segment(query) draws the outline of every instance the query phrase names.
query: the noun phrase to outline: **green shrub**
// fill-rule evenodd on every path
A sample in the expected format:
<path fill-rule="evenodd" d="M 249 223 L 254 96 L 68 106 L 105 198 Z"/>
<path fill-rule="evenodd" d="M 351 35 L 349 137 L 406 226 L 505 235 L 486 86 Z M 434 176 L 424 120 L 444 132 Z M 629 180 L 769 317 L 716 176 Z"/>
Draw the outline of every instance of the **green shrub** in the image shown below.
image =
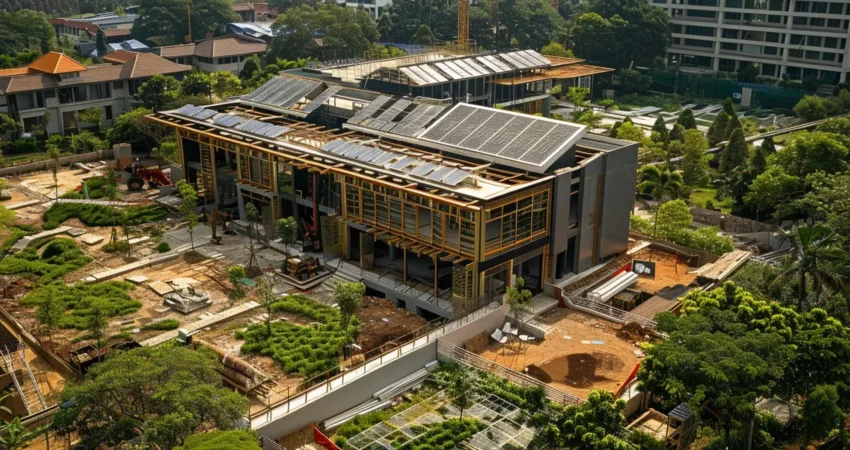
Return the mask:
<path fill-rule="evenodd" d="M 121 240 L 113 242 L 107 244 L 102 247 L 102 250 L 107 253 L 117 253 L 126 252 L 130 250 L 131 246 L 127 240 Z"/>
<path fill-rule="evenodd" d="M 164 331 L 173 330 L 179 328 L 180 324 L 179 320 L 173 319 L 166 319 L 161 321 L 155 322 L 145 325 L 140 328 L 143 330 L 159 330 Z"/>
<path fill-rule="evenodd" d="M 339 311 L 336 309 L 318 302 L 303 295 L 294 294 L 284 297 L 275 302 L 272 309 L 277 312 L 285 312 L 297 314 L 316 321 L 326 323 L 339 318 Z"/>
<path fill-rule="evenodd" d="M 4 254 L 16 243 L 22 238 L 36 233 L 37 231 L 29 227 L 25 227 L 11 226 L 9 228 L 10 234 L 3 242 L 0 246 L 0 254 Z"/>
<path fill-rule="evenodd" d="M 260 450 L 256 436 L 253 431 L 235 430 L 227 431 L 214 431 L 196 434 L 188 436 L 182 446 L 176 447 L 173 450 Z"/>
<path fill-rule="evenodd" d="M 108 179 L 101 177 L 91 178 L 86 180 L 86 188 L 88 191 L 89 199 L 101 199 L 105 197 L 105 192 L 103 188 L 108 184 Z M 67 192 L 60 196 L 60 198 L 69 199 L 84 199 L 85 197 L 82 190 L 79 191 L 75 190 Z"/>
<path fill-rule="evenodd" d="M 170 251 L 171 251 L 171 249 L 170 245 L 166 242 L 160 242 L 155 248 L 156 251 L 160 253 L 166 253 Z"/>
<path fill-rule="evenodd" d="M 60 280 L 67 274 L 75 271 L 92 261 L 81 251 L 74 240 L 66 238 L 46 238 L 36 240 L 23 250 L 7 257 L 0 262 L 0 274 L 27 274 L 37 277 L 36 285 L 41 286 L 49 284 L 56 280 Z M 38 251 L 44 245 L 44 250 L 40 256 Z"/>
<path fill-rule="evenodd" d="M 78 283 L 71 286 L 60 283 L 55 283 L 41 287 L 30 292 L 19 301 L 21 305 L 37 306 L 47 298 L 59 299 L 70 313 L 60 320 L 59 327 L 64 328 L 87 329 L 88 319 L 92 312 L 92 306 L 97 299 L 105 309 L 102 313 L 108 317 L 121 316 L 135 312 L 141 307 L 141 302 L 131 299 L 129 292 L 135 288 L 133 284 L 125 282 L 107 282 L 94 284 Z"/>
<path fill-rule="evenodd" d="M 85 204 L 55 203 L 44 215 L 43 229 L 48 230 L 56 228 L 63 222 L 72 218 L 77 218 L 87 226 L 107 226 L 120 225 L 120 210 L 109 206 Z M 164 208 L 156 205 L 147 205 L 126 208 L 122 210 L 127 212 L 130 225 L 138 225 L 151 222 L 155 222 L 164 219 L 168 214 Z"/>

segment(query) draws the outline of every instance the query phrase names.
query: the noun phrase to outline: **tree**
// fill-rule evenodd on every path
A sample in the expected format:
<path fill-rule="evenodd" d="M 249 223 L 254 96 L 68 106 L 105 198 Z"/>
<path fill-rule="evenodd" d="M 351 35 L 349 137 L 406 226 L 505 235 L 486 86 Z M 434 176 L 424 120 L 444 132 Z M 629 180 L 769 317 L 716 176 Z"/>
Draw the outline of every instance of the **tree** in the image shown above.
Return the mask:
<path fill-rule="evenodd" d="M 190 16 L 192 33 L 191 42 L 203 39 L 208 35 L 216 35 L 222 24 L 238 21 L 238 17 L 232 10 L 231 2 L 227 0 L 142 0 L 138 2 L 139 8 L 138 17 L 133 25 L 132 36 L 137 39 L 144 40 L 157 36 L 166 36 L 172 44 L 184 43 L 184 37 L 189 34 L 189 20 L 187 20 L 187 8 L 192 7 Z"/>
<path fill-rule="evenodd" d="M 688 186 L 692 188 L 703 187 L 709 180 L 709 162 L 712 156 L 705 153 L 709 146 L 708 142 L 698 130 L 687 130 L 684 135 L 683 153 L 681 169 L 683 182 Z"/>
<path fill-rule="evenodd" d="M 47 150 L 47 154 L 50 159 L 50 169 L 53 176 L 55 192 L 55 198 L 58 199 L 59 198 L 58 187 L 58 173 L 60 165 L 59 160 L 61 155 L 58 148 L 54 145 L 48 143 Z"/>
<path fill-rule="evenodd" d="M 652 128 L 652 133 L 657 133 L 659 137 L 662 142 L 669 142 L 669 131 L 664 120 L 660 115 L 655 122 Z"/>
<path fill-rule="evenodd" d="M 761 146 L 766 155 L 771 155 L 776 153 L 776 149 L 775 144 L 772 137 L 767 137 L 763 139 Z"/>
<path fill-rule="evenodd" d="M 745 141 L 744 136 L 742 131 L 738 129 L 732 133 L 727 144 L 723 149 L 721 155 L 719 169 L 721 173 L 727 173 L 741 167 L 745 166 L 749 155 L 748 145 Z"/>
<path fill-rule="evenodd" d="M 245 297 L 245 293 L 242 280 L 246 278 L 247 274 L 244 265 L 232 265 L 228 267 L 228 277 L 232 287 L 231 291 L 228 293 L 228 297 L 232 300 L 236 301 Z"/>
<path fill-rule="evenodd" d="M 254 74 L 262 70 L 262 65 L 260 59 L 257 55 L 253 55 L 246 59 L 246 60 L 241 71 L 240 70 L 239 78 L 246 81 L 251 79 Z"/>
<path fill-rule="evenodd" d="M 630 450 L 634 447 L 618 437 L 626 424 L 625 412 L 626 404 L 624 400 L 614 398 L 612 393 L 601 390 L 593 390 L 587 396 L 586 401 L 580 404 L 556 409 L 549 406 L 534 408 L 530 423 L 537 431 L 529 448 L 540 449 L 622 450 Z"/>
<path fill-rule="evenodd" d="M 180 84 L 180 91 L 183 96 L 212 96 L 212 82 L 209 74 L 201 71 L 195 70 L 185 76 L 183 80 Z"/>
<path fill-rule="evenodd" d="M 812 276 L 812 285 L 815 291 L 815 301 L 819 300 L 823 286 L 839 286 L 843 278 L 831 265 L 844 258 L 844 254 L 841 248 L 842 238 L 821 223 L 813 226 L 795 226 L 790 230 L 781 230 L 783 242 L 789 244 L 791 249 L 791 254 L 786 257 L 786 262 L 783 266 L 783 270 L 779 275 L 776 282 L 787 282 L 796 281 L 798 290 L 798 310 L 803 312 L 807 294 L 807 277 Z"/>
<path fill-rule="evenodd" d="M 463 419 L 464 410 L 475 404 L 477 396 L 477 391 L 475 382 L 470 371 L 465 365 L 459 364 L 449 389 L 449 394 L 452 398 L 454 403 L 460 410 L 460 419 Z"/>
<path fill-rule="evenodd" d="M 29 430 L 22 422 L 20 417 L 14 417 L 14 419 L 5 423 L 4 435 L 0 439 L 0 445 L 5 450 L 22 450 L 28 448 L 30 443 L 44 433 L 46 427 L 40 426 Z M 8 411 L 8 407 L 3 409 Z M 5 399 L 5 395 L 4 397 L 0 400 Z"/>
<path fill-rule="evenodd" d="M 682 110 L 678 118 L 676 123 L 680 125 L 687 130 L 690 129 L 697 129 L 696 119 L 693 114 L 693 111 L 689 108 L 687 108 Z"/>
<path fill-rule="evenodd" d="M 214 431 L 197 434 L 192 435 L 186 438 L 183 445 L 175 448 L 175 450 L 261 450 L 255 433 L 249 430 L 232 430 L 230 431 Z"/>
<path fill-rule="evenodd" d="M 742 63 L 740 68 L 737 74 L 737 81 L 742 82 L 755 82 L 760 73 L 759 69 L 758 64 L 750 63 Z"/>
<path fill-rule="evenodd" d="M 658 219 L 658 215 L 664 202 L 664 197 L 670 195 L 674 200 L 683 195 L 685 187 L 680 173 L 671 171 L 668 167 L 660 168 L 654 165 L 650 165 L 640 168 L 640 182 L 637 187 L 640 192 L 649 194 L 659 202 L 656 208 L 656 212 L 653 229 L 653 236 L 657 236 Z"/>
<path fill-rule="evenodd" d="M 89 338 L 94 339 L 98 350 L 102 348 L 102 340 L 104 336 L 104 332 L 108 325 L 109 316 L 106 314 L 106 310 L 110 307 L 106 303 L 106 299 L 94 299 L 91 304 L 90 312 L 87 319 L 86 328 Z"/>
<path fill-rule="evenodd" d="M 181 83 L 173 77 L 157 74 L 139 86 L 136 97 L 141 103 L 144 108 L 152 109 L 154 112 L 158 111 L 174 100 L 181 87 Z"/>
<path fill-rule="evenodd" d="M 793 110 L 800 119 L 805 122 L 811 122 L 827 118 L 828 115 L 826 106 L 824 102 L 820 97 L 814 96 L 805 96 L 794 106 Z"/>
<path fill-rule="evenodd" d="M 570 58 L 575 56 L 572 50 L 566 49 L 562 44 L 553 41 L 546 45 L 541 48 L 541 54 L 550 56 L 563 57 Z"/>
<path fill-rule="evenodd" d="M 113 125 L 107 128 L 105 132 L 105 136 L 108 141 L 115 144 L 122 143 L 134 144 L 143 141 L 146 136 L 136 125 L 140 121 L 151 122 L 144 117 L 154 111 L 146 108 L 136 108 L 120 115 L 114 119 Z M 157 145 L 160 143 L 156 142 L 151 145 Z"/>
<path fill-rule="evenodd" d="M 213 93 L 221 99 L 225 98 L 238 92 L 241 88 L 241 80 L 235 75 L 229 72 L 218 71 L 210 74 L 210 79 Z"/>
<path fill-rule="evenodd" d="M 615 79 L 619 82 L 620 92 L 621 94 L 642 93 L 646 92 L 652 86 L 652 78 L 636 70 L 623 69 L 616 72 Z"/>
<path fill-rule="evenodd" d="M 623 56 L 622 60 L 626 65 L 633 60 L 636 65 L 650 66 L 656 57 L 663 56 L 671 41 L 671 37 L 667 14 L 664 10 L 641 0 L 596 0 L 589 3 L 588 11 L 596 13 L 612 22 L 616 19 L 622 20 L 623 25 L 619 26 L 618 40 L 612 41 L 599 41 L 600 46 L 609 45 L 617 48 L 616 53 Z M 596 60 L 594 55 L 585 55 L 589 58 Z M 614 66 L 621 69 L 624 65 Z M 579 56 L 583 54 L 576 52 Z"/>
<path fill-rule="evenodd" d="M 253 203 L 247 202 L 245 206 L 245 213 L 249 228 L 248 231 L 249 241 L 249 245 L 253 250 L 253 241 L 251 240 L 254 235 L 258 241 L 259 239 L 259 231 L 258 227 L 262 219 L 259 211 Z"/>
<path fill-rule="evenodd" d="M 590 58 L 607 66 L 620 67 L 627 67 L 629 58 L 624 46 L 618 43 L 618 39 L 624 36 L 629 24 L 618 15 L 607 19 L 595 12 L 589 12 L 572 19 L 570 23 L 569 34 L 575 54 L 579 57 Z"/>
<path fill-rule="evenodd" d="M 96 37 L 96 46 L 98 57 L 101 61 L 103 57 L 105 57 L 108 51 L 108 47 L 107 40 L 105 34 L 102 29 L 98 26 Z"/>
<path fill-rule="evenodd" d="M 433 34 L 427 24 L 422 24 L 417 30 L 415 34 L 411 37 L 411 41 L 413 44 L 422 45 L 428 46 L 433 44 L 434 38 Z"/>
<path fill-rule="evenodd" d="M 342 328 L 346 340 L 344 350 L 346 359 L 349 357 L 348 350 L 350 335 L 349 325 L 359 310 L 361 306 L 365 292 L 365 285 L 362 283 L 356 283 L 341 281 L 336 284 L 334 291 L 334 299 L 339 309 Z"/>
<path fill-rule="evenodd" d="M 531 291 L 525 288 L 525 280 L 521 277 L 517 277 L 515 286 L 509 286 L 506 290 L 506 302 L 509 306 L 510 313 L 514 318 L 518 325 L 523 322 L 525 317 L 532 313 L 533 307 L 531 301 L 533 296 Z"/>
<path fill-rule="evenodd" d="M 803 430 L 807 442 L 817 439 L 824 439 L 828 437 L 831 431 L 841 427 L 844 418 L 844 414 L 838 404 L 839 398 L 838 392 L 835 386 L 829 385 L 820 385 L 812 393 L 807 396 L 802 412 L 803 418 Z"/>
<path fill-rule="evenodd" d="M 762 211 L 767 211 L 773 209 L 777 210 L 777 218 L 785 215 L 784 210 L 792 201 L 803 193 L 803 182 L 801 178 L 787 173 L 780 166 L 770 165 L 765 172 L 757 176 L 749 186 L 749 191 L 744 197 L 744 201 Z"/>
<path fill-rule="evenodd" d="M 284 245 L 287 258 L 291 256 L 289 252 L 289 247 L 294 244 L 298 228 L 297 227 L 297 223 L 293 217 L 279 219 L 276 224 L 276 232 L 282 243 Z"/>
<path fill-rule="evenodd" d="M 272 317 L 274 314 L 274 310 L 273 306 L 277 299 L 274 291 L 275 287 L 271 280 L 264 276 L 259 281 L 257 284 L 257 292 L 259 301 L 266 311 L 265 323 L 267 330 L 267 335 L 271 336 L 272 331 L 271 326 Z"/>
<path fill-rule="evenodd" d="M 725 133 L 729 128 L 729 124 L 731 120 L 730 116 L 724 112 L 720 112 L 710 126 L 707 135 L 710 145 L 714 145 L 727 140 L 729 136 Z"/>
<path fill-rule="evenodd" d="M 2 155 L 2 151 L 4 144 L 7 140 L 3 138 L 9 133 L 13 133 L 21 131 L 22 127 L 19 123 L 6 114 L 0 113 L 0 155 Z M 1 10 L 0 14 L 2 14 Z"/>
<path fill-rule="evenodd" d="M 305 5 L 290 9 L 279 15 L 272 27 L 276 34 L 268 53 L 269 57 L 293 60 L 300 58 L 317 58 L 324 60 L 361 57 L 372 48 L 372 44 L 381 38 L 374 20 L 361 8 L 348 8 L 330 2 L 317 4 L 313 7 Z M 314 39 L 317 34 L 322 34 L 321 45 Z"/>
<path fill-rule="evenodd" d="M 36 319 L 46 332 L 53 346 L 52 335 L 54 330 L 59 326 L 60 320 L 65 314 L 66 309 L 64 304 L 61 299 L 51 296 L 46 296 L 42 302 L 38 304 L 36 312 Z"/>
<path fill-rule="evenodd" d="M 850 167 L 847 160 L 850 153 L 841 136 L 835 134 L 818 132 L 814 132 L 795 135 L 786 142 L 786 146 L 775 154 L 774 159 L 775 163 L 784 169 L 787 173 L 804 178 L 810 174 L 820 171 L 828 174 L 846 172 Z"/>
<path fill-rule="evenodd" d="M 767 158 L 768 154 L 765 148 L 764 144 L 754 148 L 754 149 L 748 163 L 748 175 L 753 178 L 765 172 L 767 168 Z"/>
<path fill-rule="evenodd" d="M 590 93 L 589 88 L 570 87 L 566 96 L 570 103 L 572 103 L 574 107 L 574 111 L 572 113 L 573 119 L 580 118 L 584 113 L 585 109 L 587 109 L 587 97 Z"/>
<path fill-rule="evenodd" d="M 721 102 L 723 109 L 724 114 L 725 113 L 731 117 L 737 116 L 737 114 L 734 108 L 734 103 L 732 99 L 728 97 Z"/>
<path fill-rule="evenodd" d="M 391 33 L 393 26 L 391 18 L 388 12 L 384 11 L 378 21 L 377 26 L 378 31 L 382 37 L 387 36 Z"/>
<path fill-rule="evenodd" d="M 207 353 L 177 346 L 141 347 L 120 353 L 95 366 L 87 373 L 85 383 L 66 386 L 61 403 L 69 406 L 57 411 L 53 418 L 53 428 L 60 433 L 73 433 L 80 436 L 79 447 L 87 449 L 113 447 L 137 437 L 140 431 L 144 446 L 170 448 L 182 444 L 189 435 L 207 429 L 231 430 L 236 428 L 248 412 L 248 400 L 236 392 L 223 386 L 222 377 L 215 369 L 221 363 Z"/>
<path fill-rule="evenodd" d="M 78 122 L 90 123 L 95 124 L 98 130 L 99 129 L 103 119 L 104 111 L 102 107 L 93 107 L 78 111 L 77 110 L 76 114 Z"/>
<path fill-rule="evenodd" d="M 167 160 L 168 161 L 176 164 L 180 163 L 177 159 L 178 153 L 178 146 L 176 141 L 162 141 L 159 147 L 151 149 L 151 156 L 157 159 L 159 167 L 162 168 Z"/>
<path fill-rule="evenodd" d="M 176 185 L 179 194 L 182 200 L 179 209 L 180 213 L 186 221 L 187 230 L 189 231 L 191 248 L 194 252 L 194 243 L 193 236 L 194 228 L 199 224 L 199 216 L 197 212 L 198 205 L 197 204 L 198 199 L 196 190 L 187 180 L 179 180 Z"/>
<path fill-rule="evenodd" d="M 73 152 L 78 154 L 94 152 L 94 151 L 107 149 L 109 146 L 109 142 L 100 139 L 95 135 L 88 131 L 84 131 L 72 136 L 70 146 Z"/>
<path fill-rule="evenodd" d="M 31 8 L 12 11 L 4 10 L 0 11 L 0 54 L 13 55 L 44 43 L 49 47 L 54 47 L 56 43 L 56 36 L 53 27 L 48 21 L 47 15 L 42 12 L 35 11 L 36 8 Z M 31 61 L 19 61 L 23 63 L 14 65 L 25 65 Z M 40 56 L 38 50 L 35 50 L 35 57 Z"/>

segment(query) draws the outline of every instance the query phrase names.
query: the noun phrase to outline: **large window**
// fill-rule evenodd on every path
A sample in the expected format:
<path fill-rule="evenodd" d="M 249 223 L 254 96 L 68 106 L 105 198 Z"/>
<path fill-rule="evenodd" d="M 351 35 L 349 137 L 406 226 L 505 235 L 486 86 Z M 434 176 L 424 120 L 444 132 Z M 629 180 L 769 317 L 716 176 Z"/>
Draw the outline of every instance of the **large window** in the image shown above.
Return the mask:
<path fill-rule="evenodd" d="M 109 98 L 111 98 L 111 87 L 110 83 L 103 83 L 101 84 L 96 84 L 91 86 L 92 99 L 95 100 Z"/>
<path fill-rule="evenodd" d="M 493 256 L 527 242 L 535 238 L 546 235 L 547 229 L 549 205 L 549 189 L 536 192 L 530 192 L 494 207 L 488 207 L 485 211 L 485 257 Z"/>

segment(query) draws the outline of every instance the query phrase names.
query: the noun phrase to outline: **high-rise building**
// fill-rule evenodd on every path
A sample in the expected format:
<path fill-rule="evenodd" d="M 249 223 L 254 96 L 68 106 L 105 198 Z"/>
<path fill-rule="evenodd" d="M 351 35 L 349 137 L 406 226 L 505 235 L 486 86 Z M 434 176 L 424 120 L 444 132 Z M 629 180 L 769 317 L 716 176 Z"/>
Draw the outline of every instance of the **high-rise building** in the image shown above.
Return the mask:
<path fill-rule="evenodd" d="M 760 75 L 779 78 L 786 74 L 795 81 L 815 77 L 823 84 L 833 85 L 845 81 L 850 67 L 848 59 L 848 28 L 850 24 L 850 3 L 845 1 L 761 0 L 647 0 L 652 4 L 665 9 L 670 17 L 672 41 L 668 51 L 668 62 L 676 62 L 685 70 L 720 72 L 736 72 L 748 63 L 757 64 Z"/>

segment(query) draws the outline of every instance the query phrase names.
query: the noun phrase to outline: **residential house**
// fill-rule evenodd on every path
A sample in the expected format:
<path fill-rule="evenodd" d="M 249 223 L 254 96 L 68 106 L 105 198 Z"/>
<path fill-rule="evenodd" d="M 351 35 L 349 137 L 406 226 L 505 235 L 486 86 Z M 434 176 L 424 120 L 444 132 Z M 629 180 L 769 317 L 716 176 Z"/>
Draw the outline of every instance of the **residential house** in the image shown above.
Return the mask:
<path fill-rule="evenodd" d="M 275 19 L 277 15 L 277 10 L 269 7 L 268 3 L 253 3 L 248 2 L 244 3 L 237 3 L 232 6 L 233 12 L 240 16 L 241 20 L 244 22 L 271 21 Z"/>
<path fill-rule="evenodd" d="M 97 107 L 103 108 L 103 126 L 111 125 L 115 117 L 133 108 L 136 104 L 135 95 L 140 84 L 156 74 L 165 74 L 180 77 L 192 68 L 187 66 L 176 64 L 151 53 L 113 52 L 112 64 L 86 66 L 61 53 L 49 52 L 26 67 L 0 70 L 0 113 L 7 114 L 23 125 L 25 133 L 43 127 L 43 119 L 48 118 L 47 132 L 51 134 L 59 133 L 66 134 L 78 132 L 81 127 L 76 118 L 76 111 Z"/>
<path fill-rule="evenodd" d="M 265 41 L 242 35 L 231 34 L 190 44 L 186 44 L 163 47 L 157 49 L 160 56 L 176 63 L 181 64 L 192 65 L 202 71 L 207 72 L 225 71 L 237 74 L 242 70 L 246 59 L 254 55 L 263 55 L 266 51 L 268 46 Z"/>
<path fill-rule="evenodd" d="M 84 42 L 93 41 L 96 37 L 98 29 L 103 30 L 108 42 L 112 43 L 116 42 L 120 42 L 128 38 L 131 32 L 133 24 L 138 15 L 134 14 L 120 15 L 113 13 L 107 13 L 84 17 L 66 18 L 56 18 L 48 19 L 48 22 L 54 27 L 56 34 L 59 38 L 66 36 L 74 42 Z"/>

